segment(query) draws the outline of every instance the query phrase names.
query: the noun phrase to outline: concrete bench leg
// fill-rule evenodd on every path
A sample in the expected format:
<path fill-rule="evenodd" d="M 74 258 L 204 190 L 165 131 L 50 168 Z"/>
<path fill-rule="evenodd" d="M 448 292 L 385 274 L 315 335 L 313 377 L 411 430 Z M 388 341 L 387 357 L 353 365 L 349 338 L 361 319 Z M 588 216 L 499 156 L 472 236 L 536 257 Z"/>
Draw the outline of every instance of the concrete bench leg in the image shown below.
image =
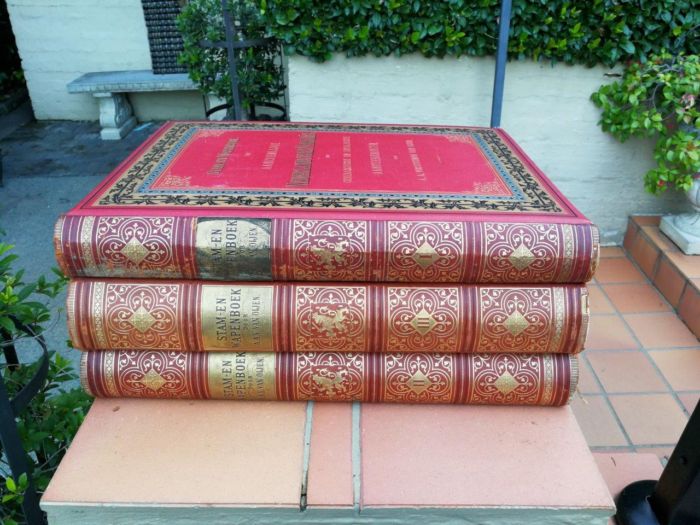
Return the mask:
<path fill-rule="evenodd" d="M 126 94 L 122 93 L 95 93 L 94 95 L 99 103 L 99 117 L 102 128 L 100 137 L 104 140 L 119 140 L 128 134 L 136 126 L 136 120 L 133 114 L 132 108 L 128 101 Z"/>

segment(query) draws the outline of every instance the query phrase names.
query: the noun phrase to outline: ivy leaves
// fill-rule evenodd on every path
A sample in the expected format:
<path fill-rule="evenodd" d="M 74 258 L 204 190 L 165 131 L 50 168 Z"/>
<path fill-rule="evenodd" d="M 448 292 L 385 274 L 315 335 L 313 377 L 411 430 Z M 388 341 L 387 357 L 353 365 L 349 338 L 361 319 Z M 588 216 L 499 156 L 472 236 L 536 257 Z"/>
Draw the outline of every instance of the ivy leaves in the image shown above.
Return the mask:
<path fill-rule="evenodd" d="M 348 56 L 381 55 L 420 53 L 427 57 L 461 56 L 465 55 L 482 56 L 495 53 L 500 0 L 448 0 L 437 2 L 429 0 L 257 0 L 269 30 L 286 44 L 288 52 L 297 53 L 318 61 L 329 60 L 334 53 L 344 53 Z M 577 2 L 570 0 L 514 0 L 513 4 L 509 50 L 510 58 L 530 58 L 592 65 L 600 63 L 608 65 L 631 59 L 639 59 L 665 48 L 693 53 L 698 51 L 700 39 L 691 35 L 700 23 L 700 14 L 693 0 L 662 0 L 655 2 L 620 2 L 616 0 L 592 0 L 588 2 Z"/>

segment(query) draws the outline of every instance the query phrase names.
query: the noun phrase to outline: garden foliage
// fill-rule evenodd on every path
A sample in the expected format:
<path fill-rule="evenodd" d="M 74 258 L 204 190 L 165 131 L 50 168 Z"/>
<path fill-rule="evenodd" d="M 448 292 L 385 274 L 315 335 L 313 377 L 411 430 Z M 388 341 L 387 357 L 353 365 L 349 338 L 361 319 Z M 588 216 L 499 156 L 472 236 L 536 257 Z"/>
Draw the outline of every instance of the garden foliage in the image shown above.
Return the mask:
<path fill-rule="evenodd" d="M 657 165 L 645 174 L 645 188 L 652 193 L 660 193 L 671 187 L 687 191 L 700 171 L 700 57 L 696 55 L 673 55 L 665 53 L 658 55 L 652 55 L 645 63 L 633 62 L 625 70 L 620 80 L 603 86 L 592 96 L 593 102 L 602 109 L 601 128 L 623 142 L 632 136 L 657 138 L 654 154 Z"/>
<path fill-rule="evenodd" d="M 47 380 L 43 387 L 16 419 L 17 427 L 26 452 L 30 470 L 30 477 L 37 491 L 42 494 L 90 406 L 91 400 L 77 385 L 77 374 L 68 360 L 57 353 L 50 352 L 49 370 Z M 21 338 L 29 337 L 19 326 L 27 327 L 30 333 L 41 334 L 52 320 L 52 314 L 46 301 L 57 296 L 65 286 L 67 279 L 55 269 L 56 277 L 53 281 L 40 276 L 36 281 L 28 283 L 24 281 L 23 270 L 15 271 L 13 267 L 18 255 L 11 253 L 12 246 L 0 242 L 0 346 L 15 346 Z M 5 525 L 24 522 L 21 505 L 29 481 L 27 476 L 13 477 L 6 457 L 0 444 L 0 521 Z M 0 370 L 10 397 L 16 395 L 33 376 L 39 365 L 39 361 L 15 367 L 0 363 Z M 22 350 L 17 348 L 21 363 L 26 361 L 22 355 Z"/>
<path fill-rule="evenodd" d="M 225 41 L 225 29 L 222 11 L 221 0 L 190 0 L 184 7 L 178 18 L 178 26 L 183 36 L 184 49 L 179 58 L 180 63 L 186 65 L 192 79 L 200 88 L 202 92 L 216 95 L 231 104 L 231 84 L 228 66 L 227 52 L 225 48 L 202 45 L 206 42 L 213 43 L 221 43 Z M 241 101 L 246 111 L 250 114 L 255 104 L 277 101 L 284 92 L 284 88 L 278 42 L 272 41 L 260 46 L 236 49 L 237 71 Z M 234 40 L 250 40 L 265 37 L 268 33 L 256 2 L 252 0 L 227 0 L 232 17 L 236 22 Z"/>
<path fill-rule="evenodd" d="M 334 52 L 350 56 L 374 55 L 379 56 L 420 53 L 427 57 L 464 56 L 483 56 L 495 53 L 500 0 L 256 0 L 260 6 L 270 31 L 286 44 L 287 50 L 320 61 L 330 59 Z M 565 0 L 514 0 L 513 4 L 509 50 L 510 58 L 528 58 L 589 65 L 600 64 L 611 65 L 631 59 L 640 59 L 666 48 L 696 54 L 700 46 L 700 39 L 694 36 L 700 21 L 700 11 L 696 0 L 633 1 L 629 0 L 592 0 L 584 2 Z"/>

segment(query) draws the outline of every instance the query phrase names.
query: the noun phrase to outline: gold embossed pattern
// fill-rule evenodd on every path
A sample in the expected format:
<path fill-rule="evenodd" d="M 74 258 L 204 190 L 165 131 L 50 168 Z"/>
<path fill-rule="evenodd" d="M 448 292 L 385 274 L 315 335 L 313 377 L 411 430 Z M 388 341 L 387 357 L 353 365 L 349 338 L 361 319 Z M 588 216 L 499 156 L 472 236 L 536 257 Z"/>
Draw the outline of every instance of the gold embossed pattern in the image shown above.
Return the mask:
<path fill-rule="evenodd" d="M 296 384 L 295 398 L 301 400 L 351 401 L 365 399 L 366 356 L 362 354 L 320 352 L 318 353 L 300 354 L 296 360 L 293 380 Z"/>
<path fill-rule="evenodd" d="M 369 243 L 369 221 L 336 221 L 306 220 L 294 219 L 291 226 L 290 243 L 292 250 L 291 278 L 296 280 L 311 281 L 317 280 L 362 281 L 369 280 L 368 272 L 370 248 Z"/>
<path fill-rule="evenodd" d="M 177 278 L 183 274 L 175 259 L 174 249 L 176 245 L 174 221 L 174 217 L 98 217 L 94 225 L 84 224 L 85 235 L 90 238 L 94 237 L 94 245 L 97 258 L 89 275 L 99 275 L 107 277 L 129 276 L 137 272 L 144 277 Z"/>
<path fill-rule="evenodd" d="M 386 349 L 393 352 L 417 352 L 429 349 L 436 352 L 459 352 L 461 345 L 460 322 L 463 318 L 458 287 L 443 287 L 437 288 L 388 287 L 387 317 L 389 329 L 387 333 Z"/>
<path fill-rule="evenodd" d="M 369 352 L 367 337 L 369 305 L 368 286 L 313 286 L 295 285 L 294 290 L 293 328 L 292 337 L 295 351 L 320 350 L 338 350 L 346 352 Z"/>
<path fill-rule="evenodd" d="M 105 305 L 101 316 L 93 315 L 94 319 L 103 318 L 104 334 L 104 348 L 118 349 L 123 348 L 135 348 L 173 350 L 184 349 L 187 345 L 179 318 L 180 303 L 182 296 L 180 284 L 155 283 L 151 285 L 120 284 L 115 281 L 104 284 L 95 282 L 95 291 L 104 287 L 104 298 L 95 295 L 92 302 L 96 313 Z M 102 332 L 96 327 L 95 333 Z"/>
<path fill-rule="evenodd" d="M 558 312 L 564 313 L 564 306 L 555 300 L 556 291 L 552 288 L 511 288 L 485 287 L 480 289 L 481 332 L 479 342 L 479 347 L 492 352 L 512 352 L 545 353 L 558 351 L 559 338 L 553 337 L 556 330 L 555 320 Z"/>
<path fill-rule="evenodd" d="M 465 224 L 460 222 L 410 222 L 388 221 L 387 226 L 387 240 L 388 266 L 387 277 L 389 281 L 430 282 L 458 282 L 462 280 L 462 274 L 465 261 Z"/>
<path fill-rule="evenodd" d="M 485 229 L 483 253 L 489 255 L 483 259 L 482 278 L 484 282 L 500 283 L 521 282 L 569 282 L 571 277 L 571 266 L 573 255 L 571 243 L 564 239 L 570 237 L 571 228 L 567 225 L 549 224 L 523 224 L 485 223 Z"/>

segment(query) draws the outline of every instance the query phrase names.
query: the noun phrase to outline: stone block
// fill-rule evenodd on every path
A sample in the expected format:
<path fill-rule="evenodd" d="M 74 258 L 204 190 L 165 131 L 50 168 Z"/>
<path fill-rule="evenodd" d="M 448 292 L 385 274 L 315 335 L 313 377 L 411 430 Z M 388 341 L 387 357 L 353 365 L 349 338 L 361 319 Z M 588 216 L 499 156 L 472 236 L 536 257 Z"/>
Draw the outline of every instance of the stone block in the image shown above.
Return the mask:
<path fill-rule="evenodd" d="M 570 408 L 388 405 L 112 399 L 97 399 L 41 500 L 51 525 L 184 523 L 266 523 L 371 524 L 392 523 L 508 525 L 533 522 L 542 525 L 604 525 L 614 512 L 613 502 Z"/>

